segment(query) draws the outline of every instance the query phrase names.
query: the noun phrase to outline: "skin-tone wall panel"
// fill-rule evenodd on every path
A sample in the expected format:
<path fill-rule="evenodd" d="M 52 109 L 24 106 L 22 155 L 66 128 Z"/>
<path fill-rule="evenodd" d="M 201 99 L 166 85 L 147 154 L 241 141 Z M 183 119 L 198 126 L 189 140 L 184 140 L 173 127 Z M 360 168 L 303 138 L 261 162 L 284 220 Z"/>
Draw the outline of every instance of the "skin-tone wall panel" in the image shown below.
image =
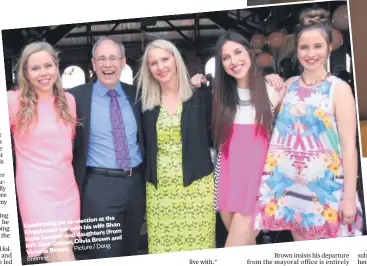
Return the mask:
<path fill-rule="evenodd" d="M 350 7 L 352 30 L 352 34 L 354 57 L 355 70 L 356 90 L 358 98 L 359 115 L 361 121 L 360 125 L 361 129 L 361 133 L 362 151 L 363 157 L 367 157 L 367 77 L 366 73 L 367 65 L 367 54 L 366 50 L 367 36 L 367 32 L 362 25 L 366 25 L 367 21 L 366 13 L 367 7 L 367 1 L 363 0 L 350 0 Z"/>

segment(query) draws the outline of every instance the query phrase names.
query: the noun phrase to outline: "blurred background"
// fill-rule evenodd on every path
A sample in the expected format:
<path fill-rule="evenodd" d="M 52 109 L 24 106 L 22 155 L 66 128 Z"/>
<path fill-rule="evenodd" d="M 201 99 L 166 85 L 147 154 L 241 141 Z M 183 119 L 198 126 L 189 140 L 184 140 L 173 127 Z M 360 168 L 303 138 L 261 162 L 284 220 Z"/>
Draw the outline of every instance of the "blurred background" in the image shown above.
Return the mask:
<path fill-rule="evenodd" d="M 121 81 L 132 84 L 140 64 L 140 59 L 143 54 L 145 47 L 150 41 L 160 38 L 171 40 L 179 47 L 189 69 L 190 74 L 201 73 L 214 76 L 214 53 L 215 43 L 219 35 L 226 30 L 233 29 L 238 31 L 250 40 L 257 53 L 257 64 L 267 73 L 279 73 L 285 78 L 293 75 L 298 72 L 298 67 L 295 63 L 294 56 L 294 37 L 293 30 L 298 20 L 300 10 L 316 4 L 298 4 L 275 7 L 265 7 L 213 12 L 166 16 L 73 24 L 45 26 L 7 30 L 2 30 L 7 88 L 15 87 L 16 62 L 23 47 L 28 43 L 39 40 L 44 40 L 55 46 L 60 52 L 61 63 L 60 68 L 65 89 L 90 81 L 94 76 L 91 61 L 91 53 L 92 47 L 96 40 L 102 36 L 109 36 L 123 43 L 126 48 L 127 64 L 121 75 Z M 332 73 L 340 76 L 352 83 L 351 47 L 350 42 L 347 5 L 345 1 L 330 1 L 317 3 L 317 5 L 329 10 L 334 27 L 333 32 L 333 52 L 330 59 L 329 68 Z M 254 0 L 253 2 L 266 4 L 270 1 Z M 278 0 L 273 2 L 291 2 Z"/>

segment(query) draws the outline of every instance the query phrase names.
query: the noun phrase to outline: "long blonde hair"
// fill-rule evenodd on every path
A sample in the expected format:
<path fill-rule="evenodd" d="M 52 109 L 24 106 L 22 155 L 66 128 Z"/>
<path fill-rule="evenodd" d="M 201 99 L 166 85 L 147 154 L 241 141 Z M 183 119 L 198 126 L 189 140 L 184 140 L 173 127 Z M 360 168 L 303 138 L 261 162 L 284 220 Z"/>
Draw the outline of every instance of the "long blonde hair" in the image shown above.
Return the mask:
<path fill-rule="evenodd" d="M 17 113 L 17 121 L 18 126 L 17 130 L 20 135 L 26 134 L 31 124 L 37 121 L 38 112 L 37 111 L 38 95 L 27 77 L 27 65 L 29 57 L 36 52 L 45 51 L 51 55 L 57 68 L 59 64 L 58 54 L 51 45 L 45 42 L 35 42 L 30 44 L 29 44 L 24 48 L 17 65 L 18 70 L 17 77 L 17 81 L 20 92 L 20 97 L 19 110 Z M 63 120 L 64 122 L 72 124 L 74 129 L 76 122 L 70 114 L 64 90 L 62 87 L 62 83 L 59 71 L 58 72 L 56 81 L 53 87 L 53 94 L 55 97 L 54 103 L 58 118 Z"/>
<path fill-rule="evenodd" d="M 148 45 L 142 58 L 141 67 L 137 75 L 138 81 L 137 85 L 138 89 L 138 96 L 141 90 L 142 111 L 151 110 L 155 107 L 161 105 L 161 87 L 159 83 L 153 76 L 150 71 L 148 63 L 148 55 L 151 50 L 155 48 L 159 48 L 164 50 L 172 54 L 175 58 L 177 70 L 177 75 L 179 96 L 182 102 L 184 102 L 191 98 L 193 94 L 193 89 L 190 83 L 189 79 L 189 75 L 183 59 L 180 53 L 174 44 L 166 40 L 159 39 L 152 42 Z"/>

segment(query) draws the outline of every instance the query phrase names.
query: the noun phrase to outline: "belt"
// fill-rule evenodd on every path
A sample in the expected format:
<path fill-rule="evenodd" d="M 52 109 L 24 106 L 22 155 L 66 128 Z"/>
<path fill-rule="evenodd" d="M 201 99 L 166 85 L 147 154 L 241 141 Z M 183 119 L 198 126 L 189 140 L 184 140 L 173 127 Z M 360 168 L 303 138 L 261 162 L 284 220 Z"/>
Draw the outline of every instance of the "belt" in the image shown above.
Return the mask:
<path fill-rule="evenodd" d="M 101 168 L 91 167 L 87 167 L 87 173 L 93 173 L 100 174 L 105 176 L 116 177 L 129 177 L 136 173 L 140 171 L 140 165 L 138 166 L 133 168 L 123 169 L 113 169 Z"/>

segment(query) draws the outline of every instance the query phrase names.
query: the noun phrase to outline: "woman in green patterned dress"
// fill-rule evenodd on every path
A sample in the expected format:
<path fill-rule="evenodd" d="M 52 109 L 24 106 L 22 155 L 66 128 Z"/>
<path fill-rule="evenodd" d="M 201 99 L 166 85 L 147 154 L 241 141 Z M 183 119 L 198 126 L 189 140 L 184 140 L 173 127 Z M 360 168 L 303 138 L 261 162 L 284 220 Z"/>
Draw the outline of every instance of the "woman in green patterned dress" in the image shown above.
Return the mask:
<path fill-rule="evenodd" d="M 143 122 L 146 150 L 145 167 L 146 171 L 145 175 L 147 183 L 147 207 L 148 253 L 160 253 L 215 248 L 215 229 L 216 215 L 213 210 L 214 196 L 214 189 L 213 168 L 210 151 L 211 93 L 209 88 L 194 89 L 190 84 L 188 73 L 178 49 L 170 41 L 156 40 L 149 44 L 142 59 L 142 65 L 138 75 L 138 88 L 143 110 Z"/>

